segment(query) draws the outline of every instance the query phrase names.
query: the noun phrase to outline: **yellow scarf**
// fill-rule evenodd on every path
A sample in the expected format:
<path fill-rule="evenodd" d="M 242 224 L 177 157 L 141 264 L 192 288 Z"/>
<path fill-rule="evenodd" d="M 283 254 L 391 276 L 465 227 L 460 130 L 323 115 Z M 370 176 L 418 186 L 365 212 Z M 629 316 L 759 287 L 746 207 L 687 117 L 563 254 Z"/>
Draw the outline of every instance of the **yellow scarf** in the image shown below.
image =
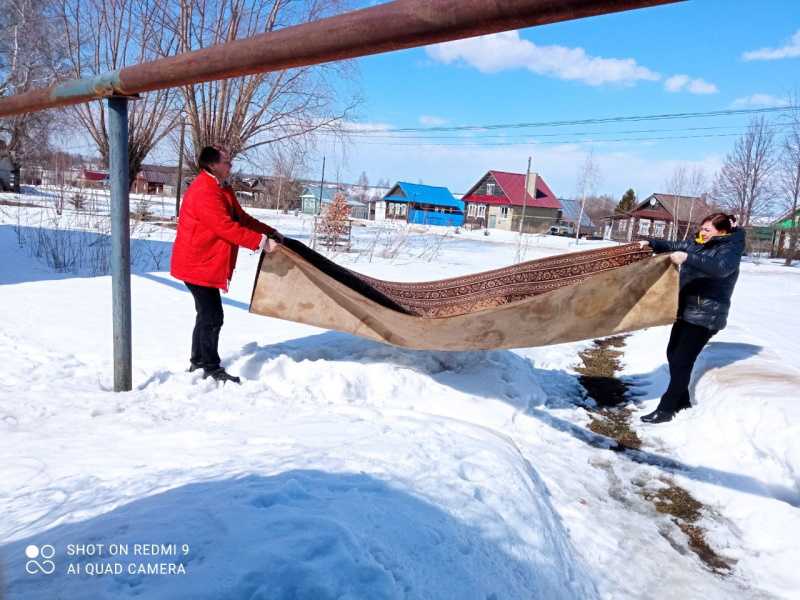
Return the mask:
<path fill-rule="evenodd" d="M 730 235 L 730 233 L 726 234 L 721 234 L 717 236 L 712 236 L 712 238 L 705 239 L 702 235 L 701 233 L 698 233 L 694 241 L 699 244 L 703 244 L 705 243 L 714 237 L 726 237 Z"/>

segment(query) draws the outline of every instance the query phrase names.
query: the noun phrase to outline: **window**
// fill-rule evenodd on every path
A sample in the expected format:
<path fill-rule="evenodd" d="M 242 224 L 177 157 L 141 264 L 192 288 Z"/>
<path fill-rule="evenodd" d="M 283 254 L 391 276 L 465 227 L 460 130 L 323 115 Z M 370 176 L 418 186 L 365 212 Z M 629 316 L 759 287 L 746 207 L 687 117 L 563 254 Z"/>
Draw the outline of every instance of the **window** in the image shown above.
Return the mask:
<path fill-rule="evenodd" d="M 494 196 L 495 194 L 495 183 L 491 182 L 486 184 L 486 194 L 490 196 Z"/>
<path fill-rule="evenodd" d="M 476 205 L 474 204 L 469 204 L 468 206 L 467 215 L 470 217 L 475 217 L 476 215 Z"/>
<path fill-rule="evenodd" d="M 665 223 L 660 221 L 655 221 L 654 226 L 653 237 L 659 237 L 664 238 Z"/>
<path fill-rule="evenodd" d="M 508 208 L 509 207 L 505 206 L 501 208 L 501 214 L 502 218 L 507 218 L 508 216 Z"/>
<path fill-rule="evenodd" d="M 650 220 L 644 219 L 639 221 L 638 235 L 648 235 L 650 227 Z"/>
<path fill-rule="evenodd" d="M 486 209 L 486 205 L 479 205 L 478 208 L 478 217 L 481 218 L 485 216 Z"/>
<path fill-rule="evenodd" d="M 628 224 L 628 220 L 626 219 L 620 219 L 618 222 L 618 232 L 623 233 L 627 232 Z"/>

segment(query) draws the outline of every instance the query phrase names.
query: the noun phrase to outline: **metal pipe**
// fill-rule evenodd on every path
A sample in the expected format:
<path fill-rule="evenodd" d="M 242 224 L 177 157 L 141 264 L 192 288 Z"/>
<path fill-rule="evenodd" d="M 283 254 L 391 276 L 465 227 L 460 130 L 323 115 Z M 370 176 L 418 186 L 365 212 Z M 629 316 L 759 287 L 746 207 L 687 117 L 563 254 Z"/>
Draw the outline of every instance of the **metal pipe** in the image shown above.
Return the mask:
<path fill-rule="evenodd" d="M 335 61 L 509 30 L 676 2 L 684 0 L 398 0 L 391 2 L 203 49 L 128 67 L 86 79 L 72 80 L 15 96 L 0 99 L 0 117 L 80 103 L 117 94 L 126 95 L 219 79 Z"/>
<path fill-rule="evenodd" d="M 130 391 L 132 387 L 131 283 L 130 270 L 130 236 L 128 134 L 128 99 L 124 97 L 112 97 L 108 99 L 109 115 L 109 126 L 111 201 L 112 251 L 111 260 L 112 282 L 113 350 L 114 360 L 114 392 Z"/>

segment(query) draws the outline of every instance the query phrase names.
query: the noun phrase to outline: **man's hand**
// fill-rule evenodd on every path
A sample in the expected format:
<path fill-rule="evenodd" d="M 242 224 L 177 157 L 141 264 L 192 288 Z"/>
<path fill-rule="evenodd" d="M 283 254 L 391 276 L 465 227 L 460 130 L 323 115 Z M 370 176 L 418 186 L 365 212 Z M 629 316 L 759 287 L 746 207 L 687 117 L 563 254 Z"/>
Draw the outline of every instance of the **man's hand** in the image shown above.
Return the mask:
<path fill-rule="evenodd" d="M 266 243 L 263 249 L 264 249 L 265 252 L 270 253 L 274 251 L 278 247 L 278 243 L 274 240 L 270 238 L 268 238 Z"/>
<path fill-rule="evenodd" d="M 670 258 L 672 263 L 679 266 L 685 262 L 688 256 L 686 252 L 681 251 L 677 251 L 670 254 Z"/>

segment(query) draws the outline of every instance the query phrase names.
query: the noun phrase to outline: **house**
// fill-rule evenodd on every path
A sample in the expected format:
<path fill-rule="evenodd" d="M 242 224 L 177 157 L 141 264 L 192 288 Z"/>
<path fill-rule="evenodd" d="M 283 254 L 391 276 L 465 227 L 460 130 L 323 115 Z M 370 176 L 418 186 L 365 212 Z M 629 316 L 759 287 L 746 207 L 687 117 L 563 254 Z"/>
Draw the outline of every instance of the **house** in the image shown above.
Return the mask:
<path fill-rule="evenodd" d="M 698 197 L 654 193 L 636 205 L 633 210 L 604 218 L 604 238 L 622 242 L 630 242 L 649 238 L 664 239 L 683 239 L 694 233 L 699 228 L 700 220 L 713 211 L 704 198 Z"/>
<path fill-rule="evenodd" d="M 558 199 L 562 207 L 561 212 L 561 216 L 555 226 L 565 227 L 570 235 L 574 235 L 578 226 L 578 221 L 580 217 L 580 236 L 595 236 L 597 228 L 585 211 L 581 215 L 581 201 L 572 199 Z"/>
<path fill-rule="evenodd" d="M 139 172 L 133 182 L 131 188 L 131 192 L 142 194 L 159 194 L 174 193 L 174 187 L 176 183 L 177 167 L 154 165 L 142 165 Z"/>
<path fill-rule="evenodd" d="M 528 188 L 526 191 L 526 174 L 490 170 L 473 185 L 463 197 L 467 226 L 473 228 L 495 228 L 518 231 L 524 214 L 523 231 L 528 232 L 545 232 L 561 217 L 561 204 L 542 177 L 532 173 L 528 180 Z"/>
<path fill-rule="evenodd" d="M 347 203 L 350 208 L 350 217 L 354 219 L 368 219 L 369 215 L 369 208 L 367 203 L 348 196 L 345 190 L 338 187 L 327 187 L 323 186 L 320 198 L 320 190 L 318 186 L 305 187 L 300 197 L 300 203 L 302 212 L 306 214 L 316 215 L 321 214 L 326 206 L 332 203 L 336 195 L 340 193 L 344 195 Z"/>
<path fill-rule="evenodd" d="M 103 170 L 84 167 L 81 171 L 80 176 L 76 183 L 78 185 L 84 187 L 96 187 L 101 188 L 108 187 L 109 183 L 109 174 L 107 170 Z"/>
<path fill-rule="evenodd" d="M 375 220 L 402 220 L 409 223 L 448 226 L 461 226 L 464 221 L 464 211 L 463 202 L 456 199 L 446 187 L 397 182 L 383 197 L 375 206 Z"/>
<path fill-rule="evenodd" d="M 792 219 L 792 210 L 788 211 L 778 219 L 770 224 L 770 228 L 772 232 L 771 256 L 775 258 L 785 258 L 791 244 L 791 233 L 793 228 L 800 233 L 800 208 L 794 212 Z"/>

